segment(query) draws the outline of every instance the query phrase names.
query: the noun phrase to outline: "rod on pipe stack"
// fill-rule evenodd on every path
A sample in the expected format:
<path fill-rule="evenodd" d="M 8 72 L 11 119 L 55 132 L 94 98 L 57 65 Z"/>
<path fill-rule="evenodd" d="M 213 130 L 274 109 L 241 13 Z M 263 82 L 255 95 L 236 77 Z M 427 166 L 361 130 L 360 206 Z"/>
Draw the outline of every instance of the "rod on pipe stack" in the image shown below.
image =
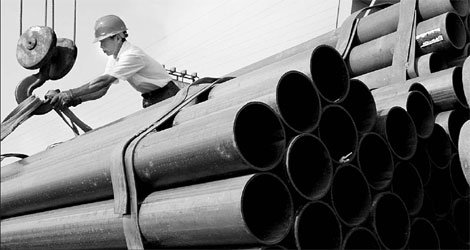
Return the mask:
<path fill-rule="evenodd" d="M 342 107 L 336 104 L 330 104 L 323 108 L 323 110 L 318 129 L 318 133 L 319 137 L 327 147 L 334 163 L 339 164 L 351 161 L 355 157 L 357 148 L 358 140 L 357 130 L 353 120 L 347 111 Z"/>
<path fill-rule="evenodd" d="M 376 125 L 374 131 L 382 136 L 387 142 L 394 156 L 401 160 L 408 160 L 412 158 L 416 151 L 418 138 L 417 135 L 416 128 L 412 119 L 406 110 L 397 106 L 391 107 L 393 108 L 382 110 L 378 110 L 378 116 Z"/>
<path fill-rule="evenodd" d="M 322 141 L 317 137 L 311 134 L 304 133 L 296 136 L 289 142 L 283 162 L 273 170 L 287 185 L 293 189 L 291 193 L 294 199 L 295 205 L 305 203 L 296 201 L 297 196 L 300 196 L 303 201 L 310 201 L 322 198 L 329 191 L 333 177 L 333 164 L 328 150 Z"/>
<path fill-rule="evenodd" d="M 338 167 L 335 172 L 331 189 L 331 204 L 341 222 L 345 224 L 348 227 L 352 227 L 357 226 L 366 220 L 369 214 L 371 203 L 371 193 L 369 188 L 369 184 L 363 174 L 362 171 L 355 166 L 350 164 L 346 164 Z"/>
<path fill-rule="evenodd" d="M 376 104 L 373 96 L 371 92 L 367 86 L 361 81 L 357 79 L 351 79 L 350 84 L 350 88 L 349 92 L 344 100 L 340 105 L 346 109 L 353 119 L 358 131 L 360 135 L 371 131 L 375 124 L 377 117 L 377 113 Z"/>
<path fill-rule="evenodd" d="M 393 193 L 397 194 L 402 199 L 406 206 L 410 216 L 415 216 L 420 210 L 422 206 L 424 197 L 424 190 L 419 174 L 415 168 L 414 165 L 409 162 L 399 162 L 395 167 L 394 174 L 391 187 Z"/>
<path fill-rule="evenodd" d="M 444 52 L 450 50 L 458 50 L 464 47 L 466 39 L 464 30 L 465 30 L 464 24 L 459 16 L 451 11 L 421 22 L 416 25 L 416 40 L 417 44 L 416 49 L 418 53 L 425 54 L 433 52 Z M 398 33 L 395 32 L 356 46 L 351 49 L 348 59 L 346 61 L 350 70 L 351 77 L 365 74 L 386 67 L 391 66 L 395 42 L 398 38 Z"/>
<path fill-rule="evenodd" d="M 157 245 L 163 248 L 224 244 L 238 245 L 276 243 L 284 238 L 293 222 L 294 215 L 290 193 L 283 182 L 272 174 L 264 173 L 222 180 L 155 192 L 150 195 L 141 203 L 139 217 L 140 230 L 146 242 L 151 245 Z M 87 204 L 2 220 L 1 246 L 11 249 L 95 249 L 104 248 L 115 249 L 126 248 L 122 224 L 122 218 L 114 213 L 113 202 L 111 200 Z"/>
<path fill-rule="evenodd" d="M 459 158 L 459 154 L 458 153 L 454 153 L 451 157 L 449 165 L 451 185 L 453 189 L 459 198 L 468 198 L 470 194 L 470 188 L 465 179 L 465 176 L 463 172 Z"/>
<path fill-rule="evenodd" d="M 438 168 L 443 169 L 448 167 L 452 153 L 452 147 L 449 136 L 445 131 L 441 125 L 435 124 L 434 129 L 432 134 L 427 141 L 427 151 L 432 164 L 433 165 Z"/>
<path fill-rule="evenodd" d="M 454 149 L 458 149 L 458 144 L 460 133 L 461 128 L 466 121 L 469 120 L 470 116 L 468 110 L 460 109 L 453 109 L 455 110 L 450 110 L 438 113 L 436 116 L 435 122 L 441 126 L 446 132 L 448 134 Z"/>
<path fill-rule="evenodd" d="M 453 225 L 454 225 L 460 239 L 461 240 L 468 245 L 470 240 L 470 227 L 469 223 L 470 219 L 469 213 L 470 209 L 470 205 L 468 198 L 458 198 L 456 199 L 455 199 L 452 205 L 452 219 Z"/>
<path fill-rule="evenodd" d="M 409 249 L 441 249 L 440 244 L 439 237 L 432 223 L 427 219 L 423 217 L 417 217 L 412 220 L 411 224 L 411 228 L 409 241 L 408 245 Z"/>
<path fill-rule="evenodd" d="M 380 249 L 380 245 L 376 236 L 371 230 L 367 228 L 362 226 L 358 226 L 353 228 L 349 230 L 344 239 L 342 243 L 341 249 Z"/>
<path fill-rule="evenodd" d="M 419 91 L 414 90 L 409 92 L 402 92 L 391 97 L 385 97 L 385 98 L 380 95 L 380 92 L 372 91 L 373 96 L 376 101 L 376 108 L 379 110 L 389 109 L 395 106 L 403 107 L 408 113 L 413 121 L 416 128 L 417 136 L 424 139 L 430 137 L 432 133 L 435 121 L 435 118 L 433 112 L 433 108 L 427 97 L 423 93 Z"/>
<path fill-rule="evenodd" d="M 383 192 L 376 195 L 372 203 L 372 206 L 369 217 L 369 221 L 382 247 L 389 249 L 401 249 L 405 247 L 409 240 L 410 228 L 410 219 L 405 205 L 399 196 L 391 192 Z"/>
<path fill-rule="evenodd" d="M 399 13 L 400 7 L 398 3 L 378 11 L 360 19 L 357 26 L 357 32 L 355 40 L 358 44 L 361 44 L 397 31 Z M 247 73 L 292 56 L 315 47 L 319 45 L 323 44 L 335 47 L 341 34 L 341 27 L 306 41 L 302 43 L 256 62 L 228 74 L 230 76 L 240 76 Z M 418 15 L 420 19 L 425 20 L 447 12 L 453 12 L 457 13 L 461 16 L 465 16 L 469 8 L 468 2 L 460 0 L 419 0 L 417 7 Z"/>
<path fill-rule="evenodd" d="M 182 110 L 176 115 L 173 124 L 176 125 L 237 105 L 245 101 L 252 101 L 256 100 L 266 103 L 274 109 L 280 116 L 286 127 L 298 133 L 308 133 L 313 131 L 318 125 L 321 113 L 321 105 L 318 91 L 310 78 L 298 71 L 289 71 L 278 76 L 273 74 L 269 81 L 260 82 L 259 84 L 252 84 L 244 85 L 238 88 L 230 88 L 230 91 L 215 94 L 214 90 L 210 92 L 211 98 L 206 101 Z M 227 84 L 234 84 L 229 81 Z"/>
<path fill-rule="evenodd" d="M 388 144 L 378 133 L 370 132 L 360 138 L 357 156 L 357 163 L 371 188 L 378 191 L 383 190 L 389 186 L 393 178 L 394 164 L 393 156 Z"/>
<path fill-rule="evenodd" d="M 265 81 L 271 81 L 272 77 L 277 75 L 279 76 L 289 71 L 294 70 L 300 71 L 312 79 L 319 92 L 320 97 L 325 101 L 330 103 L 337 102 L 341 102 L 345 97 L 349 89 L 349 73 L 345 61 L 336 49 L 327 45 L 321 44 L 293 56 L 285 58 L 246 74 L 242 75 L 213 88 L 208 98 L 215 97 L 224 93 L 231 93 L 234 89 L 251 84 L 259 84 Z"/>
<path fill-rule="evenodd" d="M 223 176 L 258 171 L 266 171 L 275 167 L 282 159 L 286 144 L 285 133 L 282 123 L 274 111 L 264 103 L 250 102 L 239 108 L 236 107 L 171 128 L 147 135 L 138 144 L 134 153 L 134 168 L 136 178 L 149 186 L 159 189 L 191 182 L 205 181 Z M 72 148 L 66 142 L 50 150 L 56 154 L 43 158 L 35 158 L 35 161 L 21 161 L 13 165 L 22 170 L 15 175 L 1 182 L 1 204 L 2 216 L 6 217 L 30 212 L 113 198 L 113 190 L 110 176 L 111 158 L 117 142 L 102 141 L 102 149 L 89 152 L 87 147 L 82 151 L 78 148 Z M 103 138 L 87 137 L 91 140 L 99 140 Z"/>

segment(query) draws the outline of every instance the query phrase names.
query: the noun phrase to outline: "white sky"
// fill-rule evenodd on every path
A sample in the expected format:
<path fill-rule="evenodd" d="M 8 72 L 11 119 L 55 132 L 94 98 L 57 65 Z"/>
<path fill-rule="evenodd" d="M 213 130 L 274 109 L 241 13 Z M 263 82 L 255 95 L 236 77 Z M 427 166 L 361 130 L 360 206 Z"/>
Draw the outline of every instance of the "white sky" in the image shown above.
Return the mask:
<path fill-rule="evenodd" d="M 336 14 L 341 0 L 152 0 L 77 0 L 76 42 L 78 49 L 78 56 L 72 71 L 62 79 L 55 81 L 48 81 L 33 93 L 42 98 L 49 88 L 65 90 L 82 85 L 102 73 L 106 62 L 106 57 L 97 44 L 92 44 L 94 22 L 99 17 L 109 14 L 116 14 L 124 20 L 129 30 L 129 41 L 143 49 L 161 63 L 168 67 L 175 66 L 178 70 L 187 69 L 188 73 L 197 72 L 200 77 L 207 76 L 218 77 L 334 29 L 337 25 Z M 19 65 L 16 58 L 16 44 L 19 38 L 20 22 L 20 0 L 1 0 L 1 121 L 17 106 L 14 96 L 15 87 L 24 78 L 38 72 L 38 70 L 28 70 Z M 51 144 L 73 138 L 74 134 L 54 111 L 45 115 L 34 116 L 20 126 L 1 143 L 1 153 L 17 152 L 31 155 L 43 150 Z M 99 100 L 85 103 L 72 109 L 75 114 L 91 127 L 96 128 L 141 109 L 141 95 L 129 86 L 126 81 L 112 86 L 107 95 Z M 56 0 L 54 29 L 58 37 L 73 39 L 73 26 L 74 0 Z M 37 0 L 23 0 L 23 31 L 32 26 L 45 24 L 45 1 Z M 51 16 L 52 0 L 48 0 L 48 26 L 52 26 Z"/>

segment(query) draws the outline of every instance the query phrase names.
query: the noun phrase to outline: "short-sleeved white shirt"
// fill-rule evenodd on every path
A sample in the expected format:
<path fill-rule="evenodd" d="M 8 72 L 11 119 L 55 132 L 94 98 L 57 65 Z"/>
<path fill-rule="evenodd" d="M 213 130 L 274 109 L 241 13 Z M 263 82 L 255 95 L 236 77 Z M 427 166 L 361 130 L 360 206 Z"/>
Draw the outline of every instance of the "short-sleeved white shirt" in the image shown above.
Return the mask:
<path fill-rule="evenodd" d="M 172 78 L 166 71 L 163 66 L 139 48 L 126 41 L 122 45 L 117 57 L 110 56 L 106 66 L 105 73 L 118 79 L 128 81 L 133 88 L 142 93 L 146 93 L 165 86 Z M 120 81 L 116 81 L 113 83 L 117 83 Z"/>

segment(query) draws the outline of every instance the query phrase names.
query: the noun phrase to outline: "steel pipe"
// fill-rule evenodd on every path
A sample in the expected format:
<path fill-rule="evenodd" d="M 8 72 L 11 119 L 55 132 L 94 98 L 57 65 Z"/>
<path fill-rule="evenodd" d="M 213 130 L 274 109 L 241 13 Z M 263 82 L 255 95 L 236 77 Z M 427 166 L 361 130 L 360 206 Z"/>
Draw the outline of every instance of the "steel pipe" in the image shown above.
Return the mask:
<path fill-rule="evenodd" d="M 458 144 L 460 133 L 461 128 L 466 121 L 470 119 L 470 115 L 467 110 L 459 109 L 453 109 L 455 110 L 450 110 L 438 113 L 436 116 L 435 122 L 441 126 L 446 132 L 449 136 L 453 148 L 458 150 Z"/>
<path fill-rule="evenodd" d="M 431 202 L 432 210 L 434 211 L 435 215 L 442 218 L 446 216 L 450 210 L 451 205 L 452 201 L 452 190 L 450 186 L 450 179 L 449 168 L 441 169 L 433 168 L 430 181 L 425 188 L 425 192 L 427 192 L 429 196 Z"/>
<path fill-rule="evenodd" d="M 459 142 L 458 140 L 459 155 L 461 166 L 463 172 L 468 185 L 470 185 L 470 141 L 467 139 L 470 138 L 470 120 L 465 122 L 460 131 Z"/>
<path fill-rule="evenodd" d="M 211 98 L 206 101 L 182 110 L 176 115 L 173 124 L 176 125 L 228 108 L 246 101 L 260 101 L 269 105 L 278 113 L 286 127 L 298 133 L 308 133 L 313 131 L 318 125 L 321 113 L 321 109 L 320 98 L 317 90 L 310 78 L 298 71 L 290 71 L 283 74 L 278 78 L 274 77 L 270 81 L 266 81 L 259 84 L 251 84 L 237 88 L 233 88 L 232 91 L 217 94 L 215 89 L 210 92 Z M 232 84 L 228 81 L 227 84 Z"/>
<path fill-rule="evenodd" d="M 356 150 L 358 142 L 357 130 L 353 120 L 347 111 L 342 107 L 336 104 L 330 104 L 323 108 L 322 114 L 318 129 L 319 138 L 321 139 L 328 149 L 332 158 L 333 162 L 337 164 L 347 162 L 353 159 L 356 154 Z"/>
<path fill-rule="evenodd" d="M 392 182 L 391 187 L 392 192 L 398 195 L 402 199 L 406 206 L 410 216 L 415 216 L 420 211 L 423 204 L 424 194 L 424 190 L 422 182 L 420 178 L 419 174 L 414 165 L 409 162 L 399 162 L 395 167 L 394 174 Z"/>
<path fill-rule="evenodd" d="M 422 182 L 423 186 L 427 185 L 431 177 L 431 164 L 430 160 L 429 155 L 427 152 L 427 148 L 425 140 L 419 138 L 416 152 L 412 159 L 410 161 L 415 167 L 419 174 Z"/>
<path fill-rule="evenodd" d="M 468 56 L 464 63 L 462 69 L 462 73 L 463 97 L 466 101 L 467 104 L 470 104 L 470 60 Z"/>
<path fill-rule="evenodd" d="M 340 105 L 346 109 L 353 119 L 356 126 L 359 134 L 363 134 L 371 131 L 376 123 L 377 115 L 376 103 L 372 94 L 368 87 L 361 81 L 357 79 L 351 79 L 350 84 L 350 88 L 349 92 L 344 100 Z"/>
<path fill-rule="evenodd" d="M 291 192 L 295 198 L 295 194 L 299 195 L 304 200 L 316 200 L 322 198 L 329 191 L 333 177 L 333 164 L 328 150 L 323 142 L 316 136 L 309 134 L 300 134 L 293 138 L 288 145 L 283 162 L 280 166 L 276 167 L 273 171 L 281 177 L 287 185 L 293 189 Z"/>
<path fill-rule="evenodd" d="M 408 160 L 412 158 L 416 151 L 418 138 L 417 135 L 416 128 L 412 119 L 406 110 L 397 106 L 391 107 L 393 108 L 382 110 L 378 110 L 378 116 L 376 125 L 374 131 L 381 135 L 387 142 L 394 156 L 401 160 Z"/>
<path fill-rule="evenodd" d="M 171 128 L 150 134 L 140 141 L 136 147 L 134 158 L 135 177 L 147 186 L 159 189 L 190 182 L 205 181 L 230 174 L 271 170 L 281 161 L 285 148 L 285 133 L 279 117 L 264 103 L 248 103 L 240 108 L 230 109 Z M 116 149 L 117 140 L 103 141 L 90 148 L 83 145 L 77 147 L 71 142 L 61 144 L 31 160 L 27 159 L 14 164 L 21 172 L 1 182 L 1 204 L 2 216 L 6 217 L 30 212 L 113 198 L 113 191 L 110 175 L 112 151 Z M 88 141 L 104 139 L 90 136 Z M 98 145 L 103 147 L 98 150 Z"/>
<path fill-rule="evenodd" d="M 427 219 L 423 217 L 417 217 L 412 220 L 411 227 L 410 236 L 408 245 L 409 249 L 441 249 L 440 244 L 439 237 L 432 223 Z"/>
<path fill-rule="evenodd" d="M 343 224 L 349 227 L 357 226 L 366 220 L 369 214 L 371 203 L 371 193 L 369 188 L 369 184 L 366 179 L 361 170 L 355 166 L 350 164 L 342 165 L 336 169 L 331 188 L 331 204 L 337 216 Z"/>
<path fill-rule="evenodd" d="M 469 226 L 470 217 L 469 213 L 470 209 L 470 204 L 468 198 L 467 199 L 463 198 L 459 198 L 455 199 L 452 205 L 452 221 L 454 226 L 460 239 L 465 243 L 469 244 L 470 239 L 470 224 Z"/>
<path fill-rule="evenodd" d="M 380 249 L 380 245 L 376 236 L 371 230 L 365 227 L 360 226 L 354 227 L 348 231 L 342 243 L 341 249 Z"/>
<path fill-rule="evenodd" d="M 432 164 L 438 168 L 443 169 L 448 167 L 452 153 L 452 147 L 451 142 L 449 136 L 445 131 L 443 127 L 437 124 L 435 124 L 432 134 L 429 138 L 427 142 L 427 151 Z"/>
<path fill-rule="evenodd" d="M 450 183 L 458 197 L 463 198 L 468 198 L 470 193 L 470 188 L 465 179 L 465 176 L 462 170 L 461 164 L 459 159 L 459 155 L 458 153 L 454 153 L 451 157 L 449 165 L 450 177 Z"/>
<path fill-rule="evenodd" d="M 446 69 L 448 65 L 440 53 L 434 52 L 430 52 L 432 53 L 425 54 L 416 58 L 414 62 L 415 62 L 414 67 L 408 67 L 408 77 L 411 79 L 421 76 L 425 76 L 442 70 Z M 380 88 L 388 85 L 393 84 L 390 76 L 392 72 L 392 66 L 379 69 L 354 77 L 353 79 L 357 79 L 363 81 L 371 89 Z"/>
<path fill-rule="evenodd" d="M 464 24 L 459 16 L 451 11 L 421 22 L 416 25 L 416 40 L 417 44 L 416 49 L 418 53 L 424 54 L 432 52 L 438 52 L 462 49 L 466 41 Z M 349 67 L 351 76 L 357 76 L 383 68 L 391 66 L 395 45 L 399 34 L 395 32 L 356 46 L 351 49 L 348 59 L 346 61 Z"/>
<path fill-rule="evenodd" d="M 394 106 L 398 106 L 406 109 L 412 120 L 416 128 L 417 136 L 424 139 L 430 137 L 433 130 L 435 119 L 433 112 L 433 108 L 428 99 L 422 92 L 414 90 L 409 92 L 403 92 L 392 97 L 387 98 L 383 98 L 378 92 L 372 91 L 373 96 L 376 101 L 376 108 L 379 110 L 389 109 Z"/>
<path fill-rule="evenodd" d="M 279 76 L 289 71 L 294 70 L 300 71 L 310 77 L 317 88 L 320 96 L 323 100 L 330 103 L 335 102 L 341 102 L 345 97 L 349 89 L 349 73 L 345 62 L 342 57 L 336 49 L 327 45 L 319 45 L 295 55 L 273 63 L 246 74 L 240 76 L 216 87 L 212 90 L 209 97 L 214 97 L 223 93 L 231 93 L 234 89 L 252 84 L 260 84 L 265 81 L 270 81 L 274 77 Z"/>
<path fill-rule="evenodd" d="M 357 158 L 357 163 L 371 188 L 378 191 L 383 190 L 389 186 L 393 178 L 394 166 L 394 161 L 392 153 L 387 142 L 379 134 L 372 132 L 362 135 L 359 144 Z"/>
<path fill-rule="evenodd" d="M 291 197 L 284 183 L 272 174 L 263 173 L 227 179 L 155 192 L 145 198 L 140 207 L 139 219 L 141 232 L 148 246 L 157 244 L 162 247 L 189 246 L 225 244 L 275 244 L 285 236 L 293 222 L 294 216 Z M 122 224 L 122 218 L 114 213 L 112 200 L 87 204 L 2 220 L 1 248 L 16 249 L 122 249 L 126 247 Z"/>
<path fill-rule="evenodd" d="M 434 222 L 434 226 L 439 237 L 440 241 L 440 245 L 441 249 L 467 249 L 469 245 L 467 245 L 459 239 L 458 234 L 454 226 L 448 219 L 442 218 Z"/>
<path fill-rule="evenodd" d="M 449 55 L 448 56 L 446 61 L 447 67 L 463 66 L 466 60 L 470 55 L 470 40 L 461 51 L 458 52 L 460 53 L 452 53 Z"/>
<path fill-rule="evenodd" d="M 395 4 L 360 19 L 359 18 L 355 40 L 359 44 L 364 43 L 391 33 L 396 32 L 399 18 L 399 4 Z M 341 34 L 341 27 L 311 39 L 285 50 L 244 67 L 228 74 L 230 76 L 240 76 L 289 57 L 323 44 L 335 47 Z M 461 16 L 465 16 L 469 8 L 468 2 L 459 0 L 419 0 L 418 3 L 417 13 L 421 20 L 425 20 L 447 12 L 453 12 L 457 13 Z"/>
<path fill-rule="evenodd" d="M 399 196 L 391 192 L 383 192 L 376 195 L 372 203 L 372 207 L 370 212 L 369 219 L 373 229 L 376 234 L 381 246 L 387 249 L 401 249 L 405 247 L 409 240 L 410 228 L 410 220 L 406 206 Z"/>

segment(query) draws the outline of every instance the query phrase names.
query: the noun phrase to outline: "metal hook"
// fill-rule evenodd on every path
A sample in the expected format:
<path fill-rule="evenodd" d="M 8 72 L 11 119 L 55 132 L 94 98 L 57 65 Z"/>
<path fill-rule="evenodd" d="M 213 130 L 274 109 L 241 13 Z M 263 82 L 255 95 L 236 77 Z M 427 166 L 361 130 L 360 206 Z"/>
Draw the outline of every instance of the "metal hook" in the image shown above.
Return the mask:
<path fill-rule="evenodd" d="M 22 80 L 17 86 L 15 90 L 15 97 L 18 104 L 22 102 L 34 93 L 32 92 L 37 88 L 42 86 L 46 81 L 50 79 L 48 71 L 49 73 L 50 64 L 46 64 L 45 66 L 41 67 L 39 73 L 31 75 Z M 52 106 L 47 102 L 43 102 L 43 104 L 36 109 L 32 114 L 39 115 L 46 114 L 52 110 Z"/>

